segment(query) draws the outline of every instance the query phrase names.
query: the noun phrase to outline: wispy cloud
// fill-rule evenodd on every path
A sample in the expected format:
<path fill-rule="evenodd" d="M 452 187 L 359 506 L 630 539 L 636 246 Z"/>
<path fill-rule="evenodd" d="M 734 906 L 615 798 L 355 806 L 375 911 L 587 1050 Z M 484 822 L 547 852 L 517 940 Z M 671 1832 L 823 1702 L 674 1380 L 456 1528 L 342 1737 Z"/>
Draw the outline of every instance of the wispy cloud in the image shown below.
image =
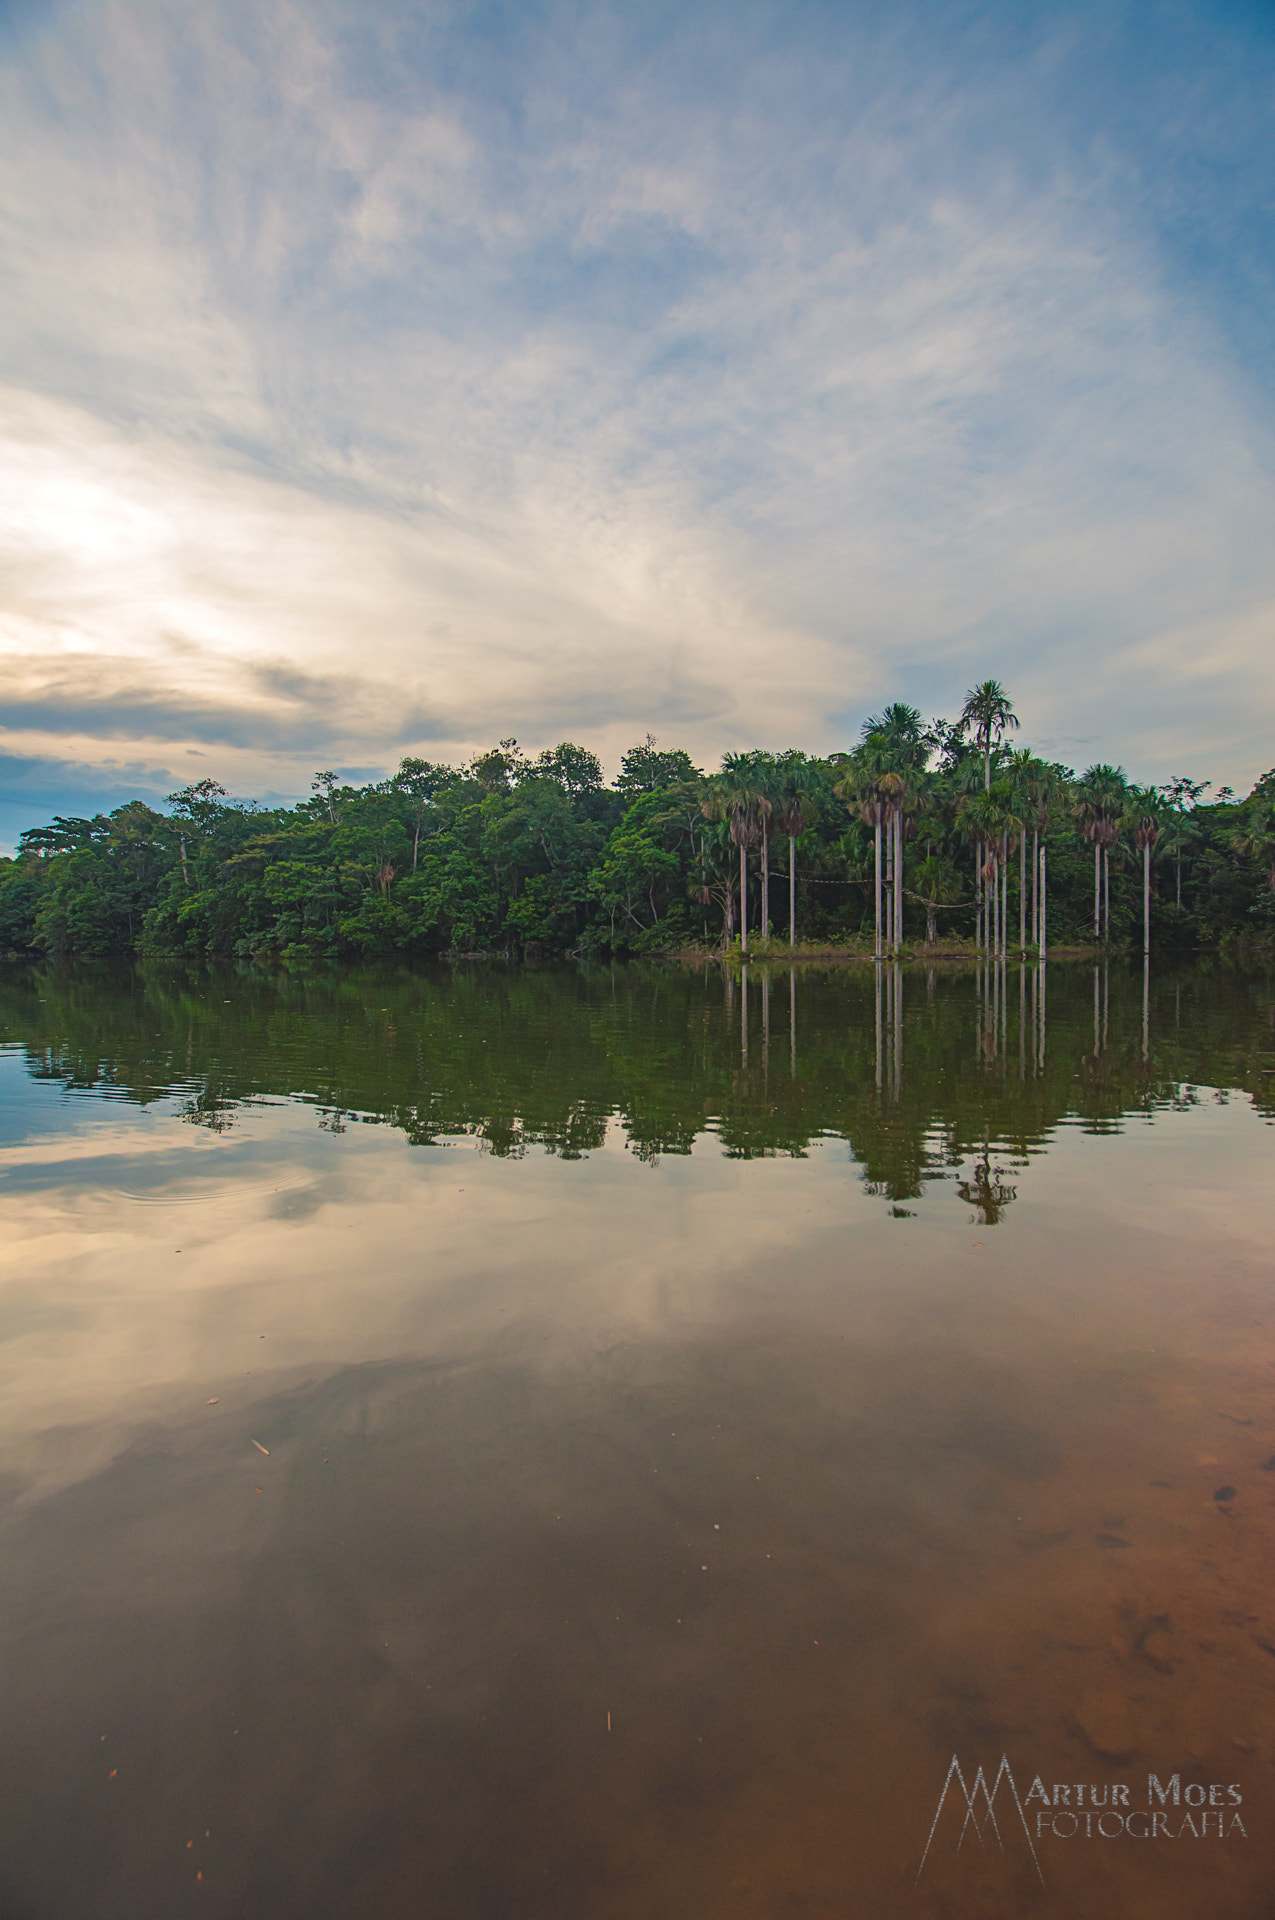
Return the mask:
<path fill-rule="evenodd" d="M 1275 558 L 1269 395 L 1241 342 L 1265 258 L 1252 220 L 1243 229 L 1248 290 L 1190 262 L 1203 211 L 1172 229 L 1174 169 L 1193 204 L 1209 191 L 1187 167 L 1193 139 L 1230 164 L 1233 206 L 1273 155 L 1251 76 L 1275 73 L 1275 38 L 1255 10 L 1216 24 L 1203 56 L 1192 11 L 1164 9 L 1153 64 L 1097 8 L 978 24 L 960 10 L 785 7 L 427 9 L 117 3 L 62 12 L 12 46 L 0 79 L 0 228 L 5 274 L 0 512 L 9 536 L 0 603 L 9 750 L 29 757 L 184 767 L 205 752 L 242 791 L 303 787 L 316 760 L 388 764 L 410 746 L 445 758 L 512 731 L 531 743 L 582 732 L 613 757 L 648 725 L 708 757 L 736 743 L 831 745 L 870 704 L 920 688 L 939 706 L 987 671 L 1010 681 L 1031 735 L 1067 755 L 1119 754 L 1148 777 L 1195 766 L 1239 784 L 1273 759 Z"/>

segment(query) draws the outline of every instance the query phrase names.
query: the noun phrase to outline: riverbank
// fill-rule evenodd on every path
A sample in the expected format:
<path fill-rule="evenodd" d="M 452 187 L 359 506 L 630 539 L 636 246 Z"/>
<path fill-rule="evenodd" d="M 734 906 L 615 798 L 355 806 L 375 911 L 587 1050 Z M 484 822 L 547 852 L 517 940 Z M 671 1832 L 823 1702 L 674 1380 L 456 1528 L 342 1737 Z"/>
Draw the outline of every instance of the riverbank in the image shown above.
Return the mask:
<path fill-rule="evenodd" d="M 673 956 L 681 965 L 720 964 L 830 965 L 875 964 L 871 945 L 853 942 L 841 944 L 801 942 L 791 945 L 786 939 L 772 938 L 767 941 L 751 941 L 745 954 L 737 944 L 727 948 L 692 946 L 681 949 Z M 906 945 L 889 958 L 899 965 L 928 966 L 940 963 L 959 964 L 984 964 L 989 956 L 969 942 L 947 940 L 933 945 Z M 1075 944 L 1048 948 L 1046 958 L 1051 961 L 1086 960 L 1125 954 L 1128 949 Z M 1039 956 L 1034 946 L 1023 953 L 1015 947 L 1007 957 L 1010 964 L 1036 964 Z"/>

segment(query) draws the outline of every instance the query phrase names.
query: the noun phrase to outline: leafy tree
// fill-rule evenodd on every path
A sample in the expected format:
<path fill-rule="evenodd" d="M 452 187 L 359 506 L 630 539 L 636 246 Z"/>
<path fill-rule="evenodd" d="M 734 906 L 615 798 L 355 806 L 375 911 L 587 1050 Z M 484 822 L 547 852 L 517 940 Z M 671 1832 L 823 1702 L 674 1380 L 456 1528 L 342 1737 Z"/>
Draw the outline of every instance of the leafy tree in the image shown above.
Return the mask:
<path fill-rule="evenodd" d="M 622 756 L 620 773 L 616 782 L 617 789 L 624 794 L 658 791 L 681 783 L 701 779 L 702 775 L 684 751 L 677 749 L 661 749 L 655 737 L 648 732 L 643 743 L 630 749 Z"/>

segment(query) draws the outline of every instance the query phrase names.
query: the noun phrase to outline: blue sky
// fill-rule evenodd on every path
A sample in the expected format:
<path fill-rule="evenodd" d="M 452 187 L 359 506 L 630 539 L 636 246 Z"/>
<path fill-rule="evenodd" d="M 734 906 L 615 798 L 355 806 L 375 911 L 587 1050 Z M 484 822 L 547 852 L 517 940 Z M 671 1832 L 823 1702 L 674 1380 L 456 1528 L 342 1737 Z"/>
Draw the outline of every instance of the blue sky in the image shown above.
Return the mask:
<path fill-rule="evenodd" d="M 617 759 L 647 729 L 707 762 L 737 746 L 834 748 L 886 699 L 951 713 L 975 678 L 1005 680 L 1033 745 L 1076 766 L 1111 756 L 1145 780 L 1186 772 L 1243 787 L 1275 761 L 1275 358 L 1275 15 L 1268 5 L 588 5 L 119 1 L 8 8 L 0 34 L 0 842 L 38 819 L 212 777 L 257 798 L 304 791 L 316 766 L 379 774 L 408 751 L 454 761 L 508 733 L 533 748 L 572 736 Z"/>

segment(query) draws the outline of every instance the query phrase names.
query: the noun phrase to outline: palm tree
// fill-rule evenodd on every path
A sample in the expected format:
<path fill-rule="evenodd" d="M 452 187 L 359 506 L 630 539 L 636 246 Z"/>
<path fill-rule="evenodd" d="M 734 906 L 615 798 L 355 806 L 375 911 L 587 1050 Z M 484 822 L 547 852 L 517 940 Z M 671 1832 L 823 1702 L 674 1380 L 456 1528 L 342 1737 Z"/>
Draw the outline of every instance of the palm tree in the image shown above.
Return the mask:
<path fill-rule="evenodd" d="M 886 816 L 886 805 L 878 790 L 876 776 L 863 767 L 856 756 L 833 790 L 837 797 L 844 799 L 865 825 L 872 828 L 874 839 L 874 890 L 875 934 L 874 957 L 879 960 L 882 956 L 882 826 Z"/>
<path fill-rule="evenodd" d="M 906 805 L 911 796 L 908 784 L 903 775 L 894 771 L 885 771 L 877 778 L 877 789 L 884 804 L 889 835 L 889 880 L 891 897 L 890 948 L 897 952 L 902 944 L 903 826 Z"/>
<path fill-rule="evenodd" d="M 1128 792 L 1128 784 L 1122 768 L 1099 762 L 1086 771 L 1079 792 L 1079 809 L 1084 837 L 1095 847 L 1095 888 L 1094 931 L 1096 940 L 1110 936 L 1110 853 L 1119 841 Z"/>
<path fill-rule="evenodd" d="M 789 837 L 789 944 L 795 946 L 795 839 L 808 822 L 812 809 L 810 790 L 812 777 L 809 763 L 805 755 L 795 750 L 789 750 L 780 756 L 777 765 L 778 778 L 775 799 L 775 820 L 779 830 Z"/>
<path fill-rule="evenodd" d="M 1136 823 L 1134 832 L 1135 844 L 1143 856 L 1144 955 L 1150 955 L 1150 870 L 1152 850 L 1160 836 L 1159 822 L 1153 810 L 1154 801 L 1158 796 L 1153 788 L 1134 792 L 1132 816 Z"/>
<path fill-rule="evenodd" d="M 773 757 L 763 751 L 755 751 L 740 758 L 748 761 L 752 780 L 754 808 L 755 843 L 760 845 L 761 865 L 760 935 L 763 941 L 768 941 L 770 936 L 769 867 L 769 843 L 775 828 L 774 810 L 778 795 L 778 778 Z"/>
<path fill-rule="evenodd" d="M 769 820 L 772 805 L 758 782 L 754 754 L 730 753 L 723 757 L 721 772 L 711 782 L 701 805 L 706 818 L 727 820 L 731 838 L 739 850 L 741 950 L 746 954 L 748 949 L 747 879 L 747 849 L 761 838 L 763 820 Z"/>
<path fill-rule="evenodd" d="M 1007 946 L 1007 893 L 1005 882 L 1008 861 L 1023 825 L 1009 784 L 998 780 L 992 788 L 967 797 L 961 804 L 960 817 L 966 832 L 982 850 L 981 873 L 985 891 L 984 945 L 989 952 L 1002 954 Z"/>
<path fill-rule="evenodd" d="M 1050 803 L 1057 785 L 1057 775 L 1050 766 L 1033 755 L 1028 748 L 1008 755 L 1007 772 L 1024 828 L 1020 841 L 1020 949 L 1025 950 L 1027 944 L 1026 826 L 1030 824 L 1032 830 L 1031 945 L 1040 944 L 1039 892 L 1040 836 L 1048 821 Z"/>
<path fill-rule="evenodd" d="M 992 679 L 981 683 L 967 693 L 964 705 L 957 721 L 957 728 L 962 734 L 973 730 L 976 742 L 984 757 L 984 790 L 991 787 L 991 757 L 993 748 L 1008 730 L 1017 730 L 1019 722 L 1008 696 L 999 682 Z"/>
<path fill-rule="evenodd" d="M 1176 776 L 1159 790 L 1171 811 L 1167 820 L 1161 821 L 1161 834 L 1165 851 L 1173 857 L 1175 868 L 1175 896 L 1177 908 L 1181 908 L 1182 857 L 1196 846 L 1199 836 L 1191 814 L 1200 797 L 1212 782 L 1195 782 L 1184 776 Z"/>
<path fill-rule="evenodd" d="M 946 772 L 946 783 L 955 797 L 955 811 L 958 818 L 962 817 L 967 800 L 984 789 L 981 780 L 983 769 L 977 751 L 961 748 L 954 756 L 949 750 L 949 762 Z M 982 870 L 984 859 L 981 840 L 975 835 L 969 834 L 975 851 L 974 898 L 976 919 L 975 946 L 982 946 L 985 906 Z"/>
<path fill-rule="evenodd" d="M 896 951 L 903 942 L 903 847 L 907 806 L 920 783 L 933 748 L 933 735 L 925 729 L 919 709 L 898 701 L 864 722 L 861 745 L 854 757 L 861 774 L 871 779 L 874 790 L 873 798 L 882 808 L 881 824 L 887 829 L 887 890 L 891 896 L 889 946 Z"/>

